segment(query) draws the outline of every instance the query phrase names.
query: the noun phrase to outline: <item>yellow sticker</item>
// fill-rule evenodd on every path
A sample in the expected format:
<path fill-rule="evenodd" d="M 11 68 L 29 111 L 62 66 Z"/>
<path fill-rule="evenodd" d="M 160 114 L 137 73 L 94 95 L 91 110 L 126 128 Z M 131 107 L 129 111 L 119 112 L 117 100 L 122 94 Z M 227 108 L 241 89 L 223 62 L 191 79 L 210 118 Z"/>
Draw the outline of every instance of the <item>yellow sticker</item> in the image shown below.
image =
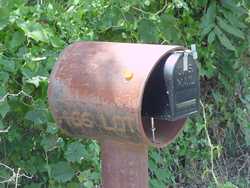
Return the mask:
<path fill-rule="evenodd" d="M 128 81 L 132 79 L 133 77 L 133 73 L 131 71 L 127 70 L 126 69 L 123 73 L 124 78 Z"/>

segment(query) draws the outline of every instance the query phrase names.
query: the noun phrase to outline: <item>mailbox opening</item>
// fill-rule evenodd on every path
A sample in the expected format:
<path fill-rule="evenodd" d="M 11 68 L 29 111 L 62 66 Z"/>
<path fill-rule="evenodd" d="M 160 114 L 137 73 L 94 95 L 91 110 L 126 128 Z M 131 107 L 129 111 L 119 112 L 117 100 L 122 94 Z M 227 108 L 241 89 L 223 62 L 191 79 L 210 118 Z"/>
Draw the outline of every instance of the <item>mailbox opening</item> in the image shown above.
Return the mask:
<path fill-rule="evenodd" d="M 192 55 L 188 54 L 184 51 L 170 53 L 160 59 L 150 74 L 145 85 L 142 103 L 142 122 L 144 130 L 148 138 L 155 144 L 165 144 L 170 142 L 175 137 L 182 127 L 186 117 L 198 111 L 199 105 L 199 92 L 198 69 Z"/>
<path fill-rule="evenodd" d="M 162 58 L 152 71 L 147 81 L 144 91 L 143 99 L 142 104 L 142 116 L 145 117 L 153 117 L 153 118 L 166 120 L 167 118 L 169 104 L 169 100 L 168 95 L 166 92 L 167 90 L 165 82 L 164 77 L 163 71 L 165 62 L 168 57 L 169 56 Z"/>
<path fill-rule="evenodd" d="M 184 119 L 179 120 L 175 122 L 166 120 L 168 119 L 166 118 L 169 104 L 169 100 L 166 92 L 167 88 L 164 79 L 164 75 L 163 73 L 164 65 L 167 59 L 171 54 L 169 54 L 164 57 L 158 62 L 148 78 L 147 82 L 144 89 L 144 93 L 142 101 L 142 108 L 141 112 L 142 114 L 142 125 L 144 129 L 146 135 L 153 144 L 159 145 L 166 144 L 170 143 L 177 133 L 183 126 Z M 154 122 L 154 127 L 152 127 L 152 117 Z M 151 129 L 153 128 L 156 130 Z"/>

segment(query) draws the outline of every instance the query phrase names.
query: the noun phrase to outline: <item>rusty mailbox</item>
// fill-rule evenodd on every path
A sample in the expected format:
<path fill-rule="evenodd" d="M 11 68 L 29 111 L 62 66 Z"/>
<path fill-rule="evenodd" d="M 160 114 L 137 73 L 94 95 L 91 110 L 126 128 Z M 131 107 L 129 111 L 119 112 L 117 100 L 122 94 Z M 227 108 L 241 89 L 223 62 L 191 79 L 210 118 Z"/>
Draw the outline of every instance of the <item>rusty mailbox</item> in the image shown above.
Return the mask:
<path fill-rule="evenodd" d="M 99 42 L 76 42 L 65 49 L 61 54 L 51 74 L 49 84 L 49 104 L 57 124 L 67 133 L 72 136 L 94 138 L 100 141 L 101 145 L 102 177 L 103 188 L 148 188 L 148 178 L 147 149 L 148 145 L 159 147 L 169 144 L 183 127 L 186 117 L 198 111 L 199 103 L 199 76 L 196 61 L 196 53 L 179 46 Z"/>

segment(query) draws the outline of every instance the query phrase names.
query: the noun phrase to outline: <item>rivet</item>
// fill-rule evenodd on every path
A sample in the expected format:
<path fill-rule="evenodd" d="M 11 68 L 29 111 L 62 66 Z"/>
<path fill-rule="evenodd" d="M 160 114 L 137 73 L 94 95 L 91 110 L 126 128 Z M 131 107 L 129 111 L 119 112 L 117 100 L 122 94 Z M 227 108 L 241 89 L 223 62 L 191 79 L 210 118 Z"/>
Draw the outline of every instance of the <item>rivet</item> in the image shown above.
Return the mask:
<path fill-rule="evenodd" d="M 123 73 L 124 78 L 128 81 L 132 79 L 133 77 L 133 73 L 131 71 L 127 70 L 126 69 Z"/>

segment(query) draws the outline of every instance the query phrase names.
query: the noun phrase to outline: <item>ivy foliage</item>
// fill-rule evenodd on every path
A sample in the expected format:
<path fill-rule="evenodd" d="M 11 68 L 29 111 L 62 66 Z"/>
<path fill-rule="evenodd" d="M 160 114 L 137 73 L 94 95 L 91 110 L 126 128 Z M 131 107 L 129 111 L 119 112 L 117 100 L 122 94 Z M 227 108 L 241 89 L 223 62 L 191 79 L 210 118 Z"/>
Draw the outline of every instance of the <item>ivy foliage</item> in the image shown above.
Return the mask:
<path fill-rule="evenodd" d="M 30 188 L 52 187 L 57 188 L 74 188 L 82 187 L 91 188 L 100 185 L 100 161 L 99 157 L 100 149 L 96 141 L 84 139 L 73 139 L 66 136 L 57 128 L 48 107 L 47 96 L 48 78 L 51 70 L 61 50 L 70 43 L 81 40 L 87 40 L 173 44 L 188 46 L 195 43 L 198 49 L 200 64 L 202 99 L 205 104 L 210 137 L 215 146 L 213 151 L 215 166 L 215 173 L 220 183 L 216 185 L 210 173 L 210 158 L 211 154 L 205 134 L 202 115 L 189 120 L 181 136 L 172 144 L 168 147 L 160 150 L 151 149 L 149 157 L 150 175 L 150 187 L 155 188 L 162 188 L 168 185 L 176 186 L 221 187 L 246 187 L 250 184 L 249 179 L 249 165 L 250 142 L 250 73 L 249 65 L 250 55 L 250 2 L 246 0 L 172 0 L 168 1 L 162 0 L 126 0 L 0 0 L 0 130 L 10 129 L 4 133 L 0 131 L 0 162 L 31 176 L 32 180 L 24 177 L 19 178 L 19 187 Z M 0 165 L 0 183 L 10 177 L 12 172 Z M 0 184 L 0 188 L 14 187 L 15 182 Z M 239 159 L 231 166 L 235 158 Z"/>

